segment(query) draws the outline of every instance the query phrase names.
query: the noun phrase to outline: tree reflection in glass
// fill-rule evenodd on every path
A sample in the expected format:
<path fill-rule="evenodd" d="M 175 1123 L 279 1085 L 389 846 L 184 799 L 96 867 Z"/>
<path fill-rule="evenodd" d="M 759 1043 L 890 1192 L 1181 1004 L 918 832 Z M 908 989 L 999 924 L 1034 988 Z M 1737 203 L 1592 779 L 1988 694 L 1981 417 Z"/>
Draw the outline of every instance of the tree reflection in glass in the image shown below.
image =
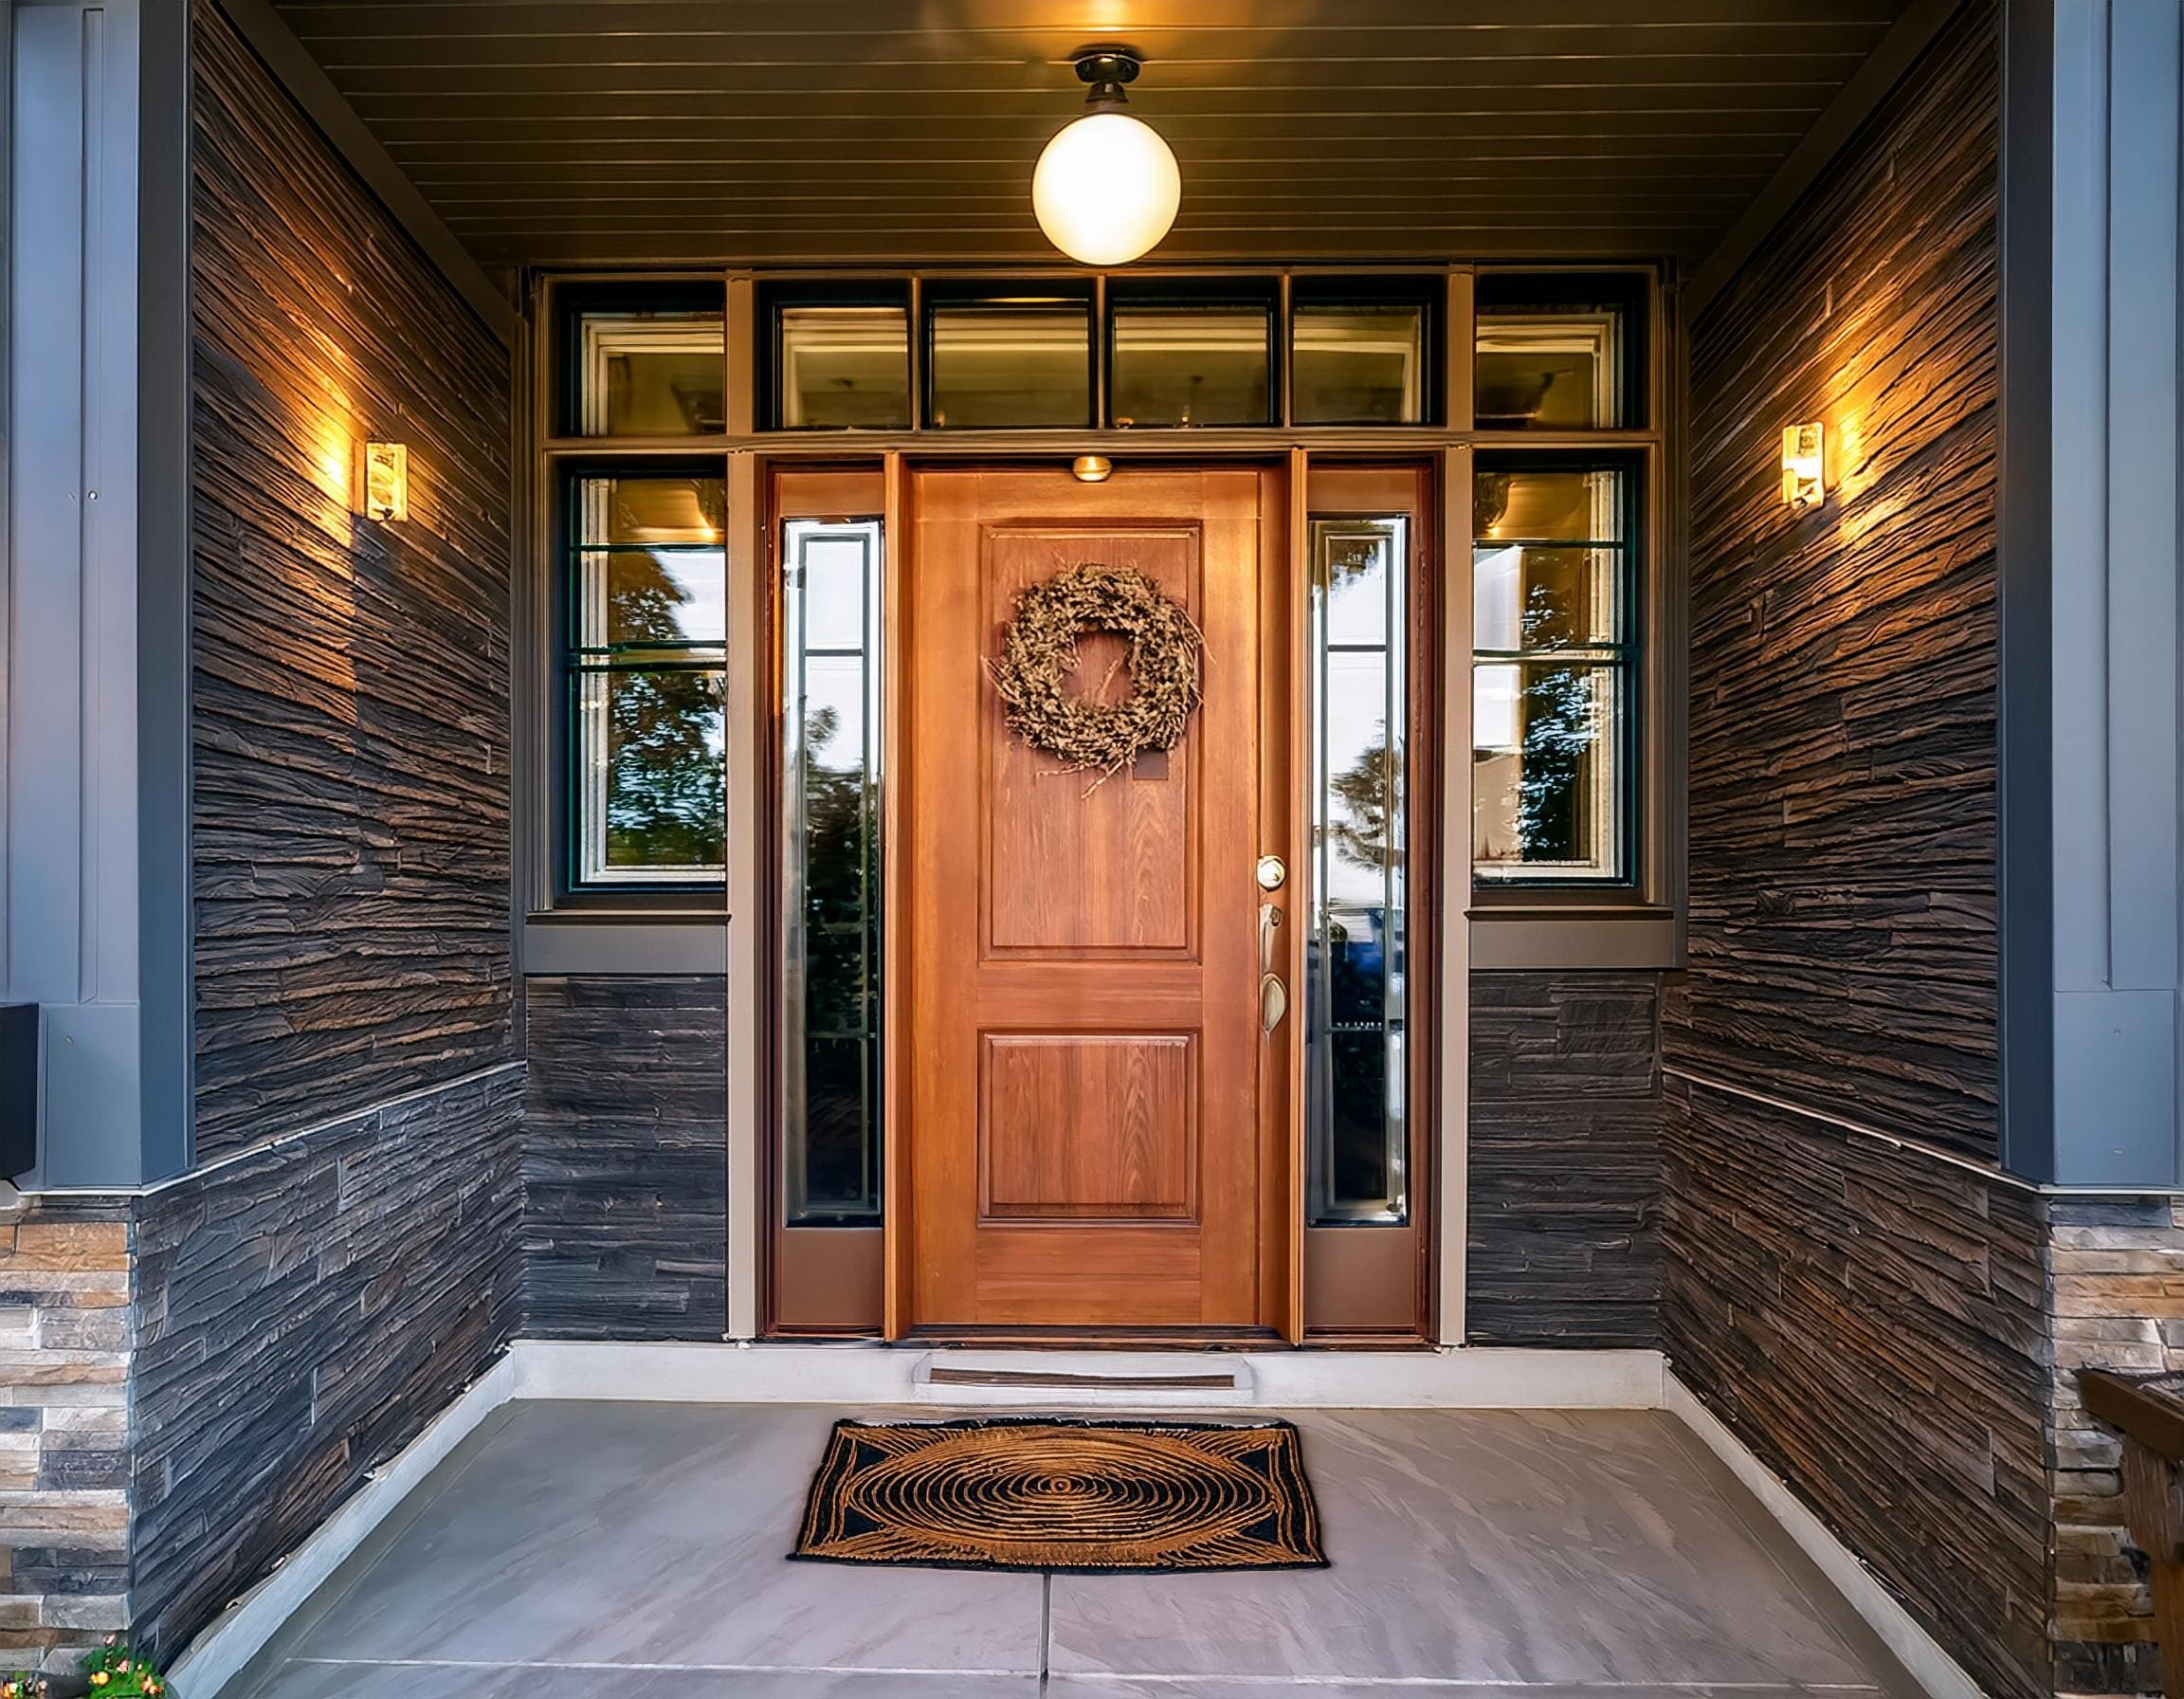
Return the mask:
<path fill-rule="evenodd" d="M 878 1221 L 881 1198 L 880 781 L 877 742 L 880 530 L 877 521 L 832 522 L 795 521 L 784 527 L 782 704 L 784 736 L 783 1026 L 782 1050 L 786 1211 L 791 1225 L 856 1225 Z"/>
<path fill-rule="evenodd" d="M 1399 518 L 1314 521 L 1312 780 L 1314 842 L 1309 900 L 1305 996 L 1312 1219 L 1319 1225 L 1401 1222 L 1407 1215 L 1402 1058 L 1404 1051 L 1404 649 L 1408 557 L 1406 521 Z"/>
<path fill-rule="evenodd" d="M 720 866 L 725 834 L 721 671 L 683 663 L 646 667 L 621 667 L 608 674 L 608 863 L 614 868 L 697 868 Z M 609 593 L 609 627 L 618 644 L 673 645 L 685 640 L 683 611 L 694 598 L 654 554 L 618 555 Z"/>

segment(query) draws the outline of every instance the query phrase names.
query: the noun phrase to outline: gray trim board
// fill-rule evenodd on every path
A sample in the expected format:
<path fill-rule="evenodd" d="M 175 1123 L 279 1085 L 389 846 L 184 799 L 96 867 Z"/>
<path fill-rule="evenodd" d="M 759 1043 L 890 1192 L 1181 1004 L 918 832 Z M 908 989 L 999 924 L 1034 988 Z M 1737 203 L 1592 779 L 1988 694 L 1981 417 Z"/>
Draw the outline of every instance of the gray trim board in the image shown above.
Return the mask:
<path fill-rule="evenodd" d="M 379 142 L 267 0 L 218 0 L 232 23 L 326 137 L 504 346 L 514 344 L 516 311 Z"/>
<path fill-rule="evenodd" d="M 2019 931 L 2003 977 L 2014 1006 L 2009 1032 L 2022 1050 L 2010 1137 L 2011 1165 L 2058 1184 L 2161 1188 L 2180 1182 L 2183 962 L 2180 959 L 2179 701 L 2184 695 L 2184 646 L 2178 638 L 2179 444 L 2184 438 L 2184 385 L 2179 376 L 2179 176 L 2184 174 L 2184 33 L 2176 8 L 2152 0 L 2044 2 L 2016 11 L 2010 42 L 2020 109 L 2012 140 L 2015 296 L 2011 395 L 2016 536 L 2011 590 L 2021 599 L 2004 630 L 2003 700 L 2014 711 L 2014 784 L 1999 823 L 2012 838 L 2010 904 Z"/>
<path fill-rule="evenodd" d="M 1998 634 L 1997 767 L 1999 1155 L 2004 1168 L 2038 1180 L 2054 1177 L 2052 932 L 2050 557 L 2052 155 L 2054 0 L 2012 0 L 2004 8 L 1999 216 L 2000 374 L 1998 409 L 1997 616 Z"/>
<path fill-rule="evenodd" d="M 1685 322 L 1693 320 L 1752 255 L 1960 7 L 1964 0 L 1915 0 L 1864 64 L 1860 65 L 1726 235 L 1697 268 L 1683 295 Z"/>
<path fill-rule="evenodd" d="M 190 10 L 181 0 L 149 0 L 140 12 L 138 168 L 137 649 L 138 941 L 141 1181 L 158 1180 L 186 1169 L 193 1155 L 193 915 L 191 859 L 191 421 Z"/>
<path fill-rule="evenodd" d="M 728 938 L 725 916 L 714 921 L 689 922 L 609 921 L 528 923 L 522 929 L 521 959 L 524 976 L 721 976 L 728 972 Z"/>
<path fill-rule="evenodd" d="M 1474 908 L 1468 917 L 1472 970 L 1564 969 L 1670 970 L 1678 966 L 1677 912 L 1665 907 L 1620 912 L 1601 910 L 1508 915 Z"/>

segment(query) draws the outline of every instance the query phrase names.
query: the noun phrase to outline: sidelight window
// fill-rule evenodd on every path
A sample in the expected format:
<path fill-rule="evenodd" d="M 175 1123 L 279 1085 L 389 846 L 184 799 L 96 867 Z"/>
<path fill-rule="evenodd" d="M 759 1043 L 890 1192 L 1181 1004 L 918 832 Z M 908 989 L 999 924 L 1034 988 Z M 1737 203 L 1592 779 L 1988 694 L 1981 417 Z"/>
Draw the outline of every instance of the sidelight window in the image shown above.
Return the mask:
<path fill-rule="evenodd" d="M 880 521 L 791 521 L 784 527 L 782 564 L 781 758 L 784 876 L 782 883 L 783 1022 L 780 1053 L 787 1215 L 791 1225 L 877 1225 L 881 1209 L 880 659 L 882 556 Z"/>
<path fill-rule="evenodd" d="M 1405 1088 L 1407 706 L 1406 645 L 1410 573 L 1409 521 L 1399 518 L 1316 519 L 1311 522 L 1311 849 L 1305 995 L 1311 1214 L 1314 1226 L 1403 1222 L 1409 1212 Z"/>
<path fill-rule="evenodd" d="M 576 887 L 718 882 L 722 875 L 725 816 L 722 695 L 726 635 L 723 483 L 719 476 L 598 471 L 574 474 L 566 481 L 567 590 L 565 664 L 572 834 L 569 874 Z"/>
<path fill-rule="evenodd" d="M 1626 463 L 1519 461 L 1481 454 L 1476 476 L 1473 575 L 1473 770 L 1475 877 L 1492 883 L 1629 883 L 1636 649 L 1632 553 L 1634 468 Z"/>

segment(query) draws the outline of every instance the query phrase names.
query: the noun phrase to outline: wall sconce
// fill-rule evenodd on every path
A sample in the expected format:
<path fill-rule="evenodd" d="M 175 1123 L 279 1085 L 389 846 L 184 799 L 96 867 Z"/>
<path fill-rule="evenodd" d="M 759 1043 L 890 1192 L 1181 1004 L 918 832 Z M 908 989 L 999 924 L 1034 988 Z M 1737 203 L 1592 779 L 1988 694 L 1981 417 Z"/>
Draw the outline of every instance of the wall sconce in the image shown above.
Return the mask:
<path fill-rule="evenodd" d="M 401 443 L 366 442 L 359 448 L 357 482 L 361 503 L 359 511 L 366 517 L 379 522 L 405 521 L 409 519 L 407 448 Z"/>
<path fill-rule="evenodd" d="M 1823 424 L 1813 423 L 1785 427 L 1782 436 L 1782 499 L 1793 511 L 1802 512 L 1823 505 L 1826 494 Z"/>
<path fill-rule="evenodd" d="M 1111 460 L 1104 456 L 1089 454 L 1077 457 L 1072 463 L 1071 471 L 1079 481 L 1088 483 L 1102 483 L 1111 476 L 1114 468 Z"/>

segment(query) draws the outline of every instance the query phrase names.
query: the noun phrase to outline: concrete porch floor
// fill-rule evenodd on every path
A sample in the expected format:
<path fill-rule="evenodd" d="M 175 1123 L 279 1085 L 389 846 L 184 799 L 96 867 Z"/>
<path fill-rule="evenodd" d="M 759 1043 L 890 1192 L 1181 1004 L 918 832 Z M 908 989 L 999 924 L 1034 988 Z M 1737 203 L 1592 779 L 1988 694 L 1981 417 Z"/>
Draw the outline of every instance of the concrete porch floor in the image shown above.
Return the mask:
<path fill-rule="evenodd" d="M 499 1411 L 335 1574 L 223 1699 L 1262 1699 L 1280 1690 L 1347 1696 L 1522 1688 L 1528 1695 L 1768 1694 L 1793 1690 L 1907 1695 L 1917 1691 L 1880 1643 L 1756 1503 L 1673 1417 L 1657 1412 L 1319 1411 L 1297 1416 L 1334 1567 L 1315 1572 L 1107 1578 L 849 1568 L 784 1560 L 835 1407 L 526 1401 Z"/>

